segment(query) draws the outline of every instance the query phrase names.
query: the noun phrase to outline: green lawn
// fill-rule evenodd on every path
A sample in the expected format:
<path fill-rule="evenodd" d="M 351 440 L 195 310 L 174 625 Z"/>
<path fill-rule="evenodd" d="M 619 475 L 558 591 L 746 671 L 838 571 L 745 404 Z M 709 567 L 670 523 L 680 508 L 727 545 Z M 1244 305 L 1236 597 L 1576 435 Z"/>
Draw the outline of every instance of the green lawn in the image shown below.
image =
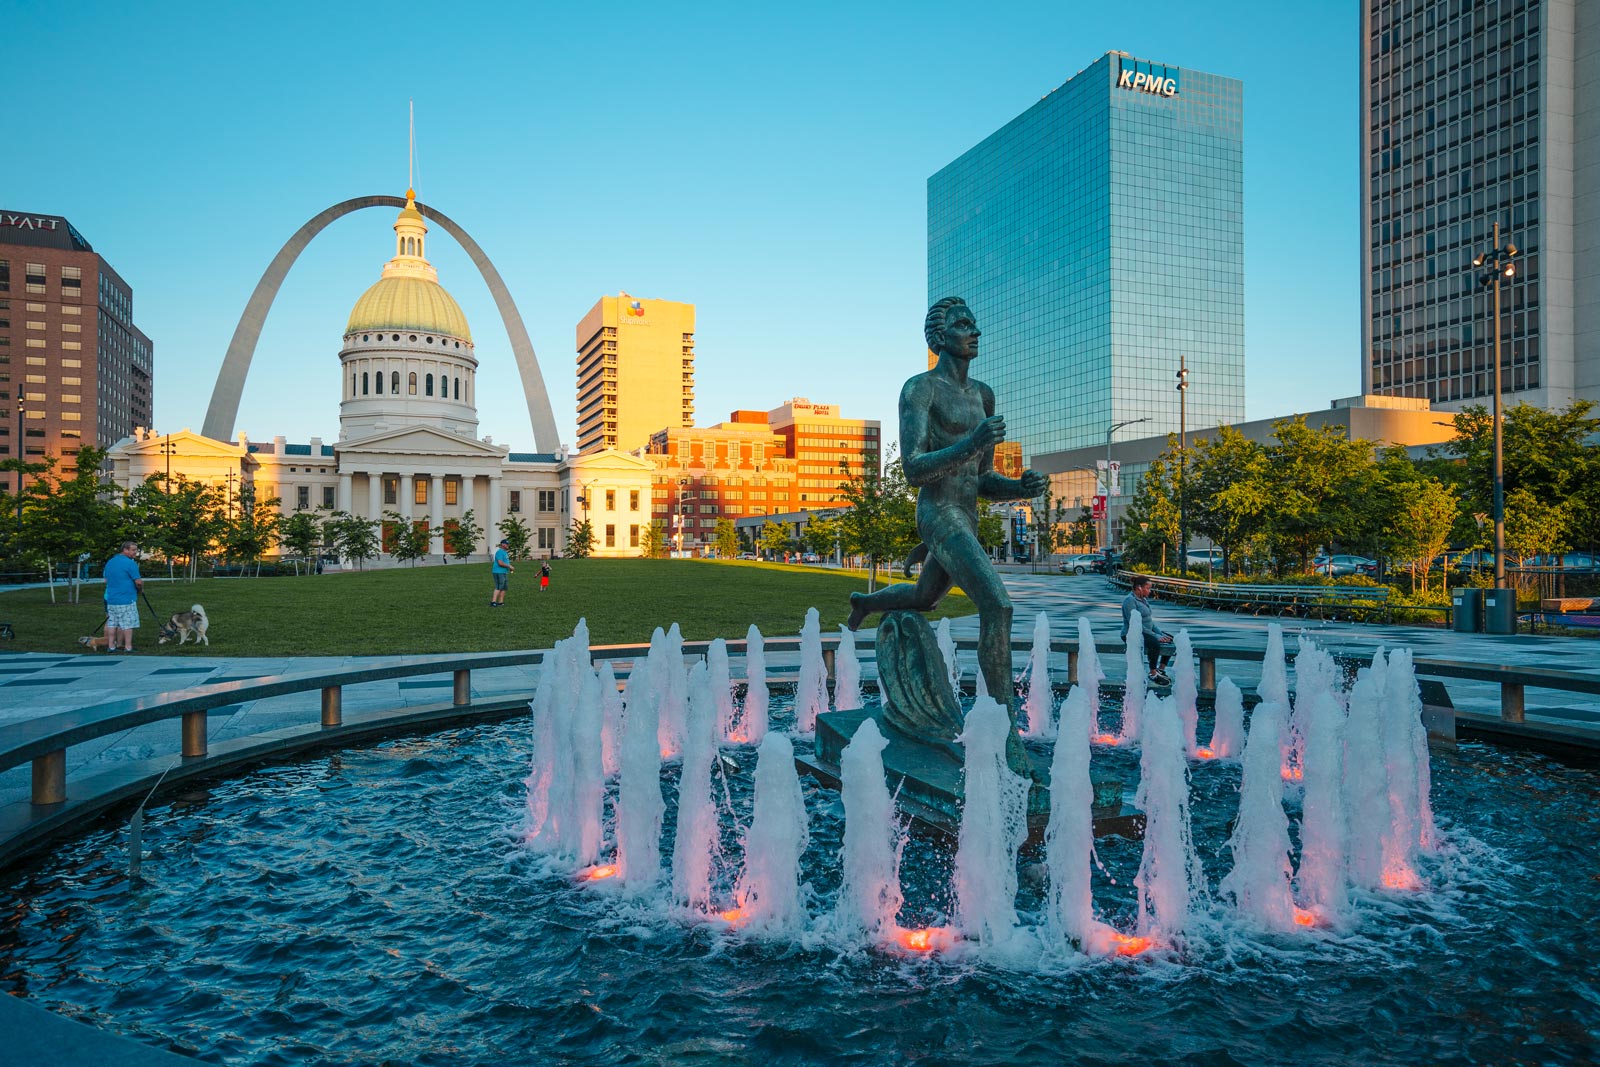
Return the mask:
<path fill-rule="evenodd" d="M 539 593 L 536 564 L 519 564 L 503 609 L 488 608 L 491 583 L 487 562 L 298 577 L 205 579 L 194 583 L 147 581 L 146 594 L 162 616 L 200 602 L 211 620 L 209 654 L 234 656 L 353 655 L 493 651 L 546 647 L 569 634 L 580 616 L 587 618 L 592 640 L 597 644 L 645 642 L 655 626 L 679 622 L 686 639 L 742 636 L 752 621 L 767 635 L 797 634 L 807 607 L 818 607 L 825 632 L 837 627 L 848 615 L 848 593 L 866 588 L 862 577 L 812 568 L 764 563 L 629 559 L 553 561 L 551 590 Z M 80 652 L 77 637 L 96 631 L 104 617 L 101 585 L 84 585 L 80 604 L 51 603 L 48 588 L 0 592 L 0 621 L 12 623 L 17 639 L 0 643 L 0 651 Z M 134 638 L 138 654 L 157 653 L 157 625 L 141 602 L 141 627 Z M 961 593 L 952 593 L 933 617 L 969 615 L 974 607 Z M 161 655 L 197 654 L 192 644 L 160 647 Z"/>

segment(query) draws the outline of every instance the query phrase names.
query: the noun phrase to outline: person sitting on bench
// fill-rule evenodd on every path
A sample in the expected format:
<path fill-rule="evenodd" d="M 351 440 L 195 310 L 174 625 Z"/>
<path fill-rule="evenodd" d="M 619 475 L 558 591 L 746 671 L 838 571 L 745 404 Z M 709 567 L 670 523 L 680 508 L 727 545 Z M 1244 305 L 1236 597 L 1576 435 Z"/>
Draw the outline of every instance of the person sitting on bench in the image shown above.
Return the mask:
<path fill-rule="evenodd" d="M 1135 611 L 1141 616 L 1141 628 L 1149 670 L 1149 683 L 1160 686 L 1170 685 L 1171 681 L 1162 668 L 1171 654 L 1170 647 L 1174 639 L 1155 625 L 1149 598 L 1152 590 L 1151 579 L 1145 575 L 1135 575 L 1132 580 L 1131 591 L 1122 602 L 1123 634 L 1127 635 Z"/>

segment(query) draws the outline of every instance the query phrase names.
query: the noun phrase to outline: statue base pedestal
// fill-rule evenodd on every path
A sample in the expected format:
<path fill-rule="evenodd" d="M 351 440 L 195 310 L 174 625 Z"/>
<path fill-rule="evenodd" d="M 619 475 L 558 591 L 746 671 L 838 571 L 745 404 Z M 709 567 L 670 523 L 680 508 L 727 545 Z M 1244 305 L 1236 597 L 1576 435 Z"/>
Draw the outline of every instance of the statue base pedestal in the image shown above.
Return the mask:
<path fill-rule="evenodd" d="M 892 794 L 898 790 L 896 804 L 919 828 L 954 839 L 959 831 L 962 798 L 960 758 L 953 752 L 912 739 L 888 725 L 877 710 L 862 709 L 824 713 L 818 716 L 814 758 L 797 757 L 799 768 L 830 787 L 838 788 L 841 753 L 863 720 L 872 716 L 888 743 L 882 754 L 887 782 Z M 1093 776 L 1095 836 L 1117 835 L 1136 838 L 1143 834 L 1144 816 L 1123 804 L 1123 783 L 1113 777 Z M 1028 754 L 1035 771 L 1035 783 L 1028 796 L 1029 845 L 1042 842 L 1049 814 L 1049 753 L 1029 747 Z"/>

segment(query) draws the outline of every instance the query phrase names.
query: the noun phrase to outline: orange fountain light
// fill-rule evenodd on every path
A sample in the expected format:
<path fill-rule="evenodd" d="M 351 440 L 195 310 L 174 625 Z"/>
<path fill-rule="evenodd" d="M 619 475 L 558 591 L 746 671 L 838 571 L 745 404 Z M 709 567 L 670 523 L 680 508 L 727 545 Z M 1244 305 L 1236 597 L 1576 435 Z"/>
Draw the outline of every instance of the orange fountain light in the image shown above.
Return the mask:
<path fill-rule="evenodd" d="M 1101 733 L 1093 736 L 1092 739 L 1093 743 L 1097 744 L 1114 746 L 1120 744 L 1120 739 L 1115 735 L 1107 733 Z"/>
<path fill-rule="evenodd" d="M 1154 942 L 1151 938 L 1113 932 L 1111 935 L 1112 949 L 1115 954 L 1127 956 L 1137 955 L 1151 948 Z"/>
<path fill-rule="evenodd" d="M 1414 871 L 1407 867 L 1397 866 L 1385 870 L 1382 880 L 1386 888 L 1402 890 L 1415 890 L 1421 888 L 1421 883 Z"/>
<path fill-rule="evenodd" d="M 736 925 L 744 921 L 746 917 L 745 909 L 739 907 L 735 907 L 718 913 L 718 917 L 722 920 L 732 925 Z"/>
<path fill-rule="evenodd" d="M 1299 781 L 1303 780 L 1303 771 L 1301 767 L 1297 766 L 1286 766 L 1282 767 L 1282 778 L 1287 781 Z"/>
<path fill-rule="evenodd" d="M 1197 758 L 1207 760 L 1216 758 L 1213 750 L 1207 746 L 1201 746 L 1196 749 L 1195 754 Z"/>
<path fill-rule="evenodd" d="M 1306 927 L 1311 927 L 1317 925 L 1317 918 L 1315 914 L 1308 910 L 1296 907 L 1293 910 L 1294 922 L 1298 925 Z"/>
<path fill-rule="evenodd" d="M 619 869 L 614 865 L 601 865 L 588 868 L 579 872 L 579 876 L 582 880 L 595 881 L 611 878 L 617 875 Z"/>
<path fill-rule="evenodd" d="M 915 952 L 928 952 L 950 948 L 953 943 L 953 936 L 947 928 L 933 927 L 910 929 L 897 927 L 894 934 L 894 940 L 904 949 Z"/>

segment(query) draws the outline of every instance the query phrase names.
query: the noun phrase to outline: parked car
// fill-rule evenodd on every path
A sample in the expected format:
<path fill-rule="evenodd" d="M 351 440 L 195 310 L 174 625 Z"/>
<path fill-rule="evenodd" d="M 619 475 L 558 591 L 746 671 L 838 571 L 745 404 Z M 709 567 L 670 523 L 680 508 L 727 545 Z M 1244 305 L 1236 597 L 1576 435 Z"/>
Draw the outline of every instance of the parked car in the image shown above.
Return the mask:
<path fill-rule="evenodd" d="M 807 552 L 801 558 L 801 562 L 805 564 L 821 564 L 821 559 L 818 554 Z"/>
<path fill-rule="evenodd" d="M 755 561 L 759 558 L 756 553 L 750 552 L 740 552 L 737 558 L 740 560 Z"/>
<path fill-rule="evenodd" d="M 1600 568 L 1594 555 L 1584 552 L 1568 552 L 1560 555 L 1552 554 L 1543 554 L 1523 560 L 1521 566 L 1525 568 L 1544 568 L 1583 572 L 1594 571 Z"/>
<path fill-rule="evenodd" d="M 1124 560 L 1123 554 L 1117 550 L 1102 549 L 1097 555 L 1095 570 L 1099 573 L 1110 575 L 1123 566 Z"/>
<path fill-rule="evenodd" d="M 1335 555 L 1333 556 L 1318 556 L 1313 561 L 1313 570 L 1317 573 L 1333 577 L 1348 576 L 1359 574 L 1374 578 L 1379 570 L 1377 561 L 1364 557 L 1353 555 Z"/>
<path fill-rule="evenodd" d="M 1060 573 L 1082 574 L 1100 571 L 1104 558 L 1100 553 L 1082 553 L 1067 556 L 1059 566 Z"/>
<path fill-rule="evenodd" d="M 1213 547 L 1208 549 L 1190 548 L 1187 553 L 1187 561 L 1190 569 L 1220 569 L 1223 562 L 1223 551 L 1219 548 Z"/>

